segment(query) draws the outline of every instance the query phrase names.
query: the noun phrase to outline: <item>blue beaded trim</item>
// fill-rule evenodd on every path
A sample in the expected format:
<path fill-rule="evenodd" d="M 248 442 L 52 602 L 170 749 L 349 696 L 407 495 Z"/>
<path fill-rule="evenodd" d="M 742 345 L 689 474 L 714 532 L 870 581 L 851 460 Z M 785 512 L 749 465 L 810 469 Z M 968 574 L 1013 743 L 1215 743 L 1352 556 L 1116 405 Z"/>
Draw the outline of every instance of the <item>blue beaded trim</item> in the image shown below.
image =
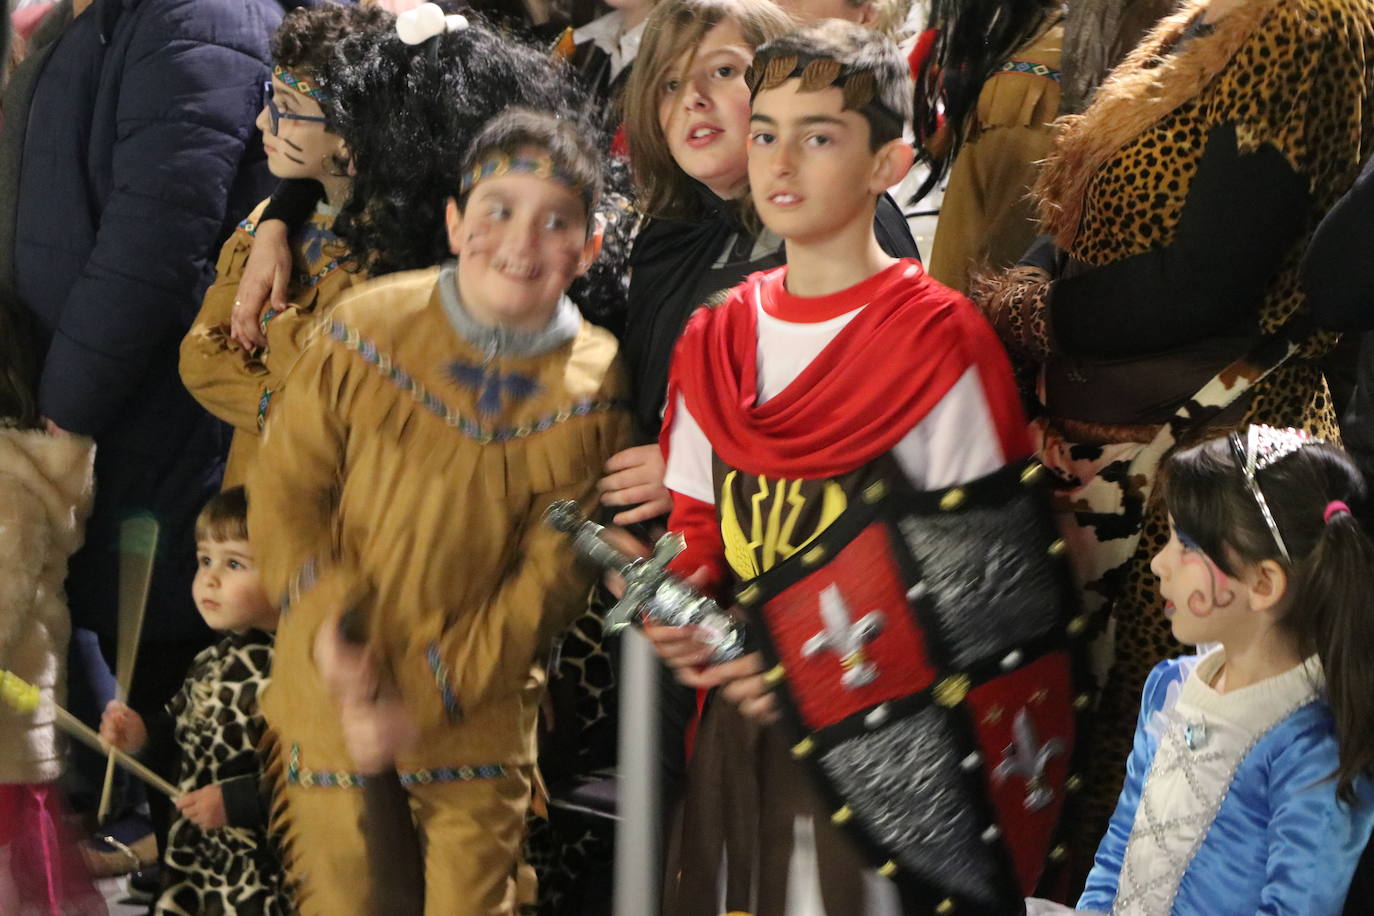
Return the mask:
<path fill-rule="evenodd" d="M 503 778 L 508 774 L 505 766 L 492 764 L 489 765 L 441 767 L 397 773 L 400 783 L 405 787 L 435 783 L 460 782 Z"/>
<path fill-rule="evenodd" d="M 364 784 L 365 778 L 359 774 L 342 771 L 318 771 L 300 767 L 300 747 L 298 743 L 292 743 L 286 773 L 286 781 L 288 785 L 297 785 L 309 787 L 336 788 L 358 788 Z"/>
<path fill-rule="evenodd" d="M 453 690 L 449 682 L 449 671 L 440 654 L 437 643 L 430 643 L 426 648 L 426 659 L 439 691 L 444 708 L 450 722 L 457 722 L 461 720 L 462 713 Z"/>
<path fill-rule="evenodd" d="M 265 389 L 260 397 L 257 407 L 257 414 L 256 419 L 258 432 L 261 432 L 264 428 L 271 400 L 274 393 L 273 389 Z"/>
<path fill-rule="evenodd" d="M 329 262 L 326 266 L 316 273 L 312 275 L 299 274 L 296 279 L 298 284 L 307 289 L 313 288 L 317 285 L 326 277 L 339 268 L 340 262 L 336 259 Z"/>
<path fill-rule="evenodd" d="M 448 766 L 398 772 L 398 779 L 402 787 L 505 778 L 508 774 L 506 767 L 497 763 L 472 766 Z M 292 743 L 286 771 L 286 784 L 315 788 L 359 788 L 365 785 L 367 776 L 347 771 L 312 770 L 300 766 L 300 747 L 298 743 Z"/>
<path fill-rule="evenodd" d="M 292 606 L 299 601 L 302 594 L 314 587 L 317 582 L 318 576 L 316 561 L 313 557 L 306 560 L 302 565 L 292 576 L 278 604 L 280 613 L 283 617 L 288 613 Z"/>
<path fill-rule="evenodd" d="M 328 334 L 348 349 L 359 354 L 364 361 L 376 367 L 384 376 L 412 396 L 414 400 L 441 418 L 449 425 L 480 444 L 501 443 L 517 440 L 546 431 L 570 419 L 629 407 L 627 402 L 620 399 L 602 400 L 582 399 L 554 414 L 521 426 L 490 430 L 459 414 L 402 369 L 394 365 L 389 356 L 378 351 L 374 344 L 361 338 L 355 330 L 337 322 L 330 322 Z"/>
<path fill-rule="evenodd" d="M 1040 63 L 1017 60 L 1009 60 L 1002 65 L 999 72 L 1017 72 L 1044 77 L 1059 83 L 1061 79 L 1061 71 Z"/>

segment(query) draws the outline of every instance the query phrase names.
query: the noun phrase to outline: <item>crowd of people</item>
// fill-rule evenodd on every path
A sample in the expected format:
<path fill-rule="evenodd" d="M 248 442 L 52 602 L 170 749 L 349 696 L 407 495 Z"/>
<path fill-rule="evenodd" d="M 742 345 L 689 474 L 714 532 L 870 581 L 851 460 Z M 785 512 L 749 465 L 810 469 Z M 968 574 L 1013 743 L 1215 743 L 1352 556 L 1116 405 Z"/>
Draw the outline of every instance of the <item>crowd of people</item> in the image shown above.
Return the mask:
<path fill-rule="evenodd" d="M 661 739 L 661 912 L 675 916 L 1360 913 L 1374 902 L 1374 612 L 1370 606 L 1374 391 L 1374 282 L 1364 248 L 1374 236 L 1374 0 L 1185 0 L 1174 8 L 1113 0 L 636 0 L 452 4 L 252 0 L 26 0 L 4 18 L 0 169 L 0 915 L 107 912 L 91 873 L 120 860 L 157 914 L 609 914 L 615 814 L 562 796 L 614 765 L 621 636 L 602 627 L 627 585 L 545 518 L 556 504 L 605 523 L 601 536 L 687 585 L 640 602 L 638 624 L 661 665 L 651 705 Z M 937 189 L 944 194 L 927 266 L 909 224 Z M 738 646 L 692 613 L 713 601 L 744 635 Z M 100 785 L 106 760 L 66 740 L 93 742 L 129 771 Z"/>

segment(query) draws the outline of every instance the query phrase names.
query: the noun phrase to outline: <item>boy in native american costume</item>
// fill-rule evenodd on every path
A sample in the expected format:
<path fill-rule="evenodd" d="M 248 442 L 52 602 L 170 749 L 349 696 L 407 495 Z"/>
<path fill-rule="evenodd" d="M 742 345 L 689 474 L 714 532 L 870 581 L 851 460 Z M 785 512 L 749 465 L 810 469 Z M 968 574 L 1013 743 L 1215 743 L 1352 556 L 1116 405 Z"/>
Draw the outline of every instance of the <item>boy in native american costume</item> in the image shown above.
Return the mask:
<path fill-rule="evenodd" d="M 600 185 L 596 154 L 568 120 L 517 110 L 497 118 L 473 143 L 447 212 L 448 239 L 457 261 L 372 282 L 343 301 L 303 353 L 266 428 L 260 461 L 251 480 L 251 535 L 264 547 L 263 577 L 273 594 L 283 594 L 276 683 L 263 704 L 275 736 L 290 874 L 300 885 L 302 913 L 355 913 L 368 893 L 369 864 L 362 829 L 364 780 L 393 767 L 423 839 L 425 912 L 448 915 L 513 913 L 519 849 L 531 787 L 542 664 L 554 635 L 584 609 L 593 571 L 578 566 L 540 515 L 556 499 L 592 505 L 599 468 L 624 442 L 629 427 L 615 341 L 582 319 L 563 291 L 597 256 L 591 217 Z M 338 622 L 345 609 L 360 621 L 368 649 L 356 653 L 343 644 Z"/>
<path fill-rule="evenodd" d="M 902 139 L 912 94 L 906 67 L 890 41 L 858 26 L 833 21 L 788 34 L 761 47 L 748 74 L 753 98 L 748 178 L 763 223 L 787 240 L 788 266 L 749 276 L 718 309 L 697 312 L 674 353 L 663 438 L 674 507 L 669 528 L 687 536 L 674 568 L 710 590 L 730 584 L 760 651 L 702 669 L 708 654 L 689 630 L 648 627 L 659 653 L 692 686 L 711 689 L 694 749 L 666 912 L 688 916 L 738 910 L 764 916 L 798 913 L 1018 912 L 1050 849 L 1075 732 L 1064 612 L 1065 580 L 1043 504 L 1007 359 L 991 330 L 966 299 L 931 279 L 915 260 L 889 258 L 874 239 L 876 200 L 911 166 L 912 150 Z"/>

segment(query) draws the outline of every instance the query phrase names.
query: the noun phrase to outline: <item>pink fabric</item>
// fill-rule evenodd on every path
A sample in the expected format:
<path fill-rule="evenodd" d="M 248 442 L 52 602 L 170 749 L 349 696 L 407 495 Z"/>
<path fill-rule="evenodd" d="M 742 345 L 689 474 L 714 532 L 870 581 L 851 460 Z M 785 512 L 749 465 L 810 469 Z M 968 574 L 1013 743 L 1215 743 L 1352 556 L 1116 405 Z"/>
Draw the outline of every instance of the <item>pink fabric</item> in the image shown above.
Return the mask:
<path fill-rule="evenodd" d="M 107 914 L 107 909 L 79 853 L 77 841 L 64 820 L 65 808 L 60 792 L 54 784 L 0 784 L 0 845 L 8 853 L 11 887 L 21 911 L 59 916 L 66 914 Z"/>

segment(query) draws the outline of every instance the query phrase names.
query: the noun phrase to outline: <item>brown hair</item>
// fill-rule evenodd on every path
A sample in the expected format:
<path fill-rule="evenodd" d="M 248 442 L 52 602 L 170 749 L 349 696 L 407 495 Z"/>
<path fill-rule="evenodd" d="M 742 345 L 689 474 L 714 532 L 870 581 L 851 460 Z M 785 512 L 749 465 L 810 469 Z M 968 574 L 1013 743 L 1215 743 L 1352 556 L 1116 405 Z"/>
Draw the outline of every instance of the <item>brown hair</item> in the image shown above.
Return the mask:
<path fill-rule="evenodd" d="M 242 486 L 230 488 L 216 495 L 205 504 L 197 518 L 195 528 L 195 536 L 197 543 L 209 541 L 218 542 L 248 539 L 246 492 Z"/>
<path fill-rule="evenodd" d="M 1184 533 L 1228 575 L 1236 576 L 1241 568 L 1271 559 L 1288 571 L 1290 599 L 1281 625 L 1294 636 L 1303 656 L 1317 654 L 1322 664 L 1339 747 L 1336 794 L 1349 804 L 1355 800 L 1354 780 L 1374 767 L 1374 616 L 1368 605 L 1369 582 L 1374 576 L 1374 546 L 1351 511 L 1337 511 L 1326 521 L 1326 509 L 1335 499 L 1358 507 L 1365 496 L 1365 482 L 1348 456 L 1340 449 L 1320 442 L 1307 445 L 1256 472 L 1256 479 L 1292 560 L 1285 560 L 1248 486 L 1229 438 L 1223 436 L 1180 451 L 1171 458 L 1163 474 L 1165 499 L 1176 529 Z"/>
<path fill-rule="evenodd" d="M 809 92 L 838 87 L 843 96 L 843 108 L 863 116 L 870 128 L 870 147 L 874 152 L 890 141 L 901 138 L 910 119 L 912 88 L 909 67 L 892 41 L 877 31 L 849 22 L 831 19 L 791 31 L 759 48 L 746 77 L 753 98 L 760 91 L 776 88 L 794 77 L 799 80 L 800 91 Z"/>
<path fill-rule="evenodd" d="M 693 55 L 707 33 L 726 19 L 737 23 L 746 43 L 753 49 L 795 27 L 791 18 L 771 0 L 660 0 L 648 19 L 626 91 L 625 114 L 632 166 L 641 212 L 655 218 L 691 218 L 700 215 L 699 206 L 688 184 L 690 180 L 673 158 L 658 118 L 664 78 L 671 67 L 684 55 Z"/>

